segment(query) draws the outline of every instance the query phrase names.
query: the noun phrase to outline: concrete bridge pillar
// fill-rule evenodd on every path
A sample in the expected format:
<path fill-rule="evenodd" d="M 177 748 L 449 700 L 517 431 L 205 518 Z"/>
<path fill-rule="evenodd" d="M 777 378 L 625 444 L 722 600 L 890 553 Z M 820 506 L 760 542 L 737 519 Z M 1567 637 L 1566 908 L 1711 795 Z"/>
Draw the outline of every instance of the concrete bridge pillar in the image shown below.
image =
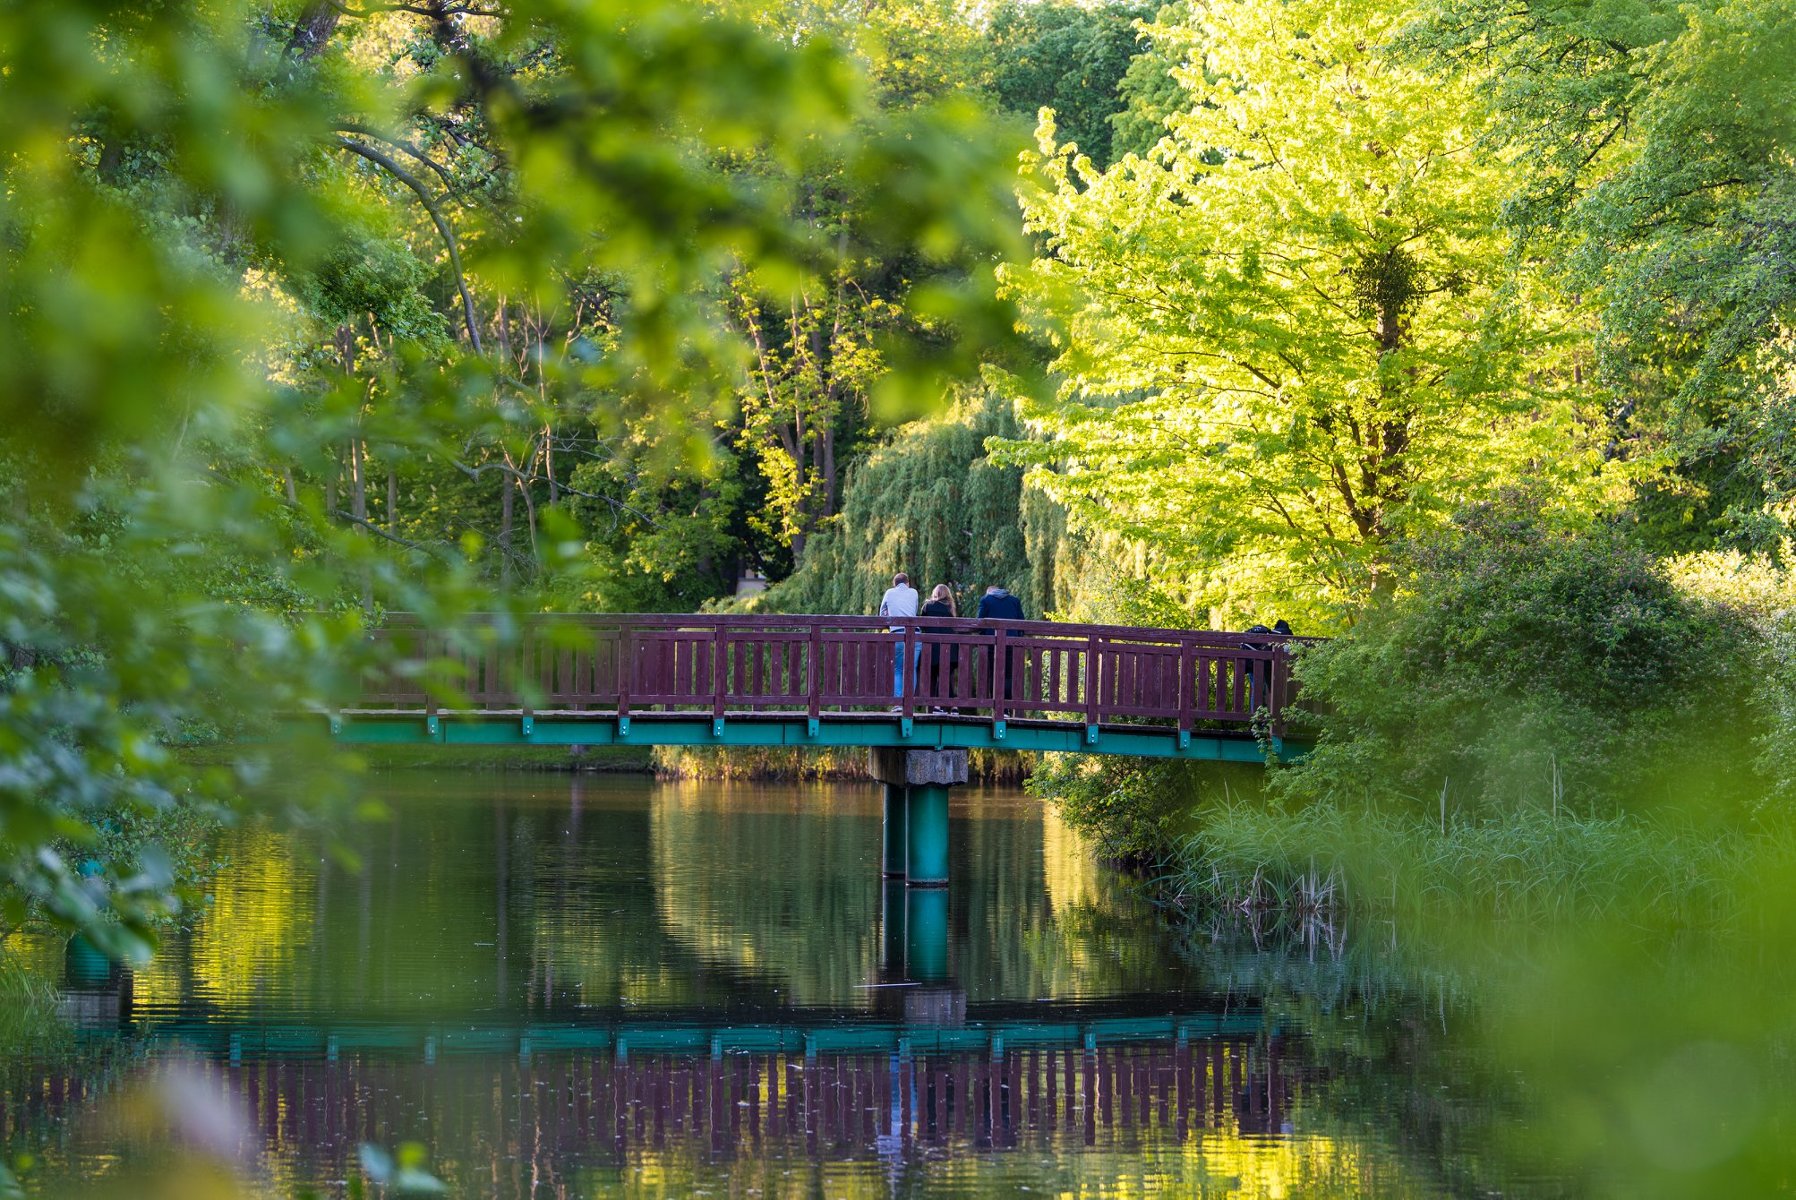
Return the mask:
<path fill-rule="evenodd" d="M 948 883 L 948 788 L 968 780 L 968 752 L 964 749 L 915 750 L 881 747 L 869 751 L 869 767 L 872 777 L 886 785 L 883 868 L 887 875 L 899 874 L 900 845 L 902 849 L 902 873 L 908 886 L 941 887 Z"/>

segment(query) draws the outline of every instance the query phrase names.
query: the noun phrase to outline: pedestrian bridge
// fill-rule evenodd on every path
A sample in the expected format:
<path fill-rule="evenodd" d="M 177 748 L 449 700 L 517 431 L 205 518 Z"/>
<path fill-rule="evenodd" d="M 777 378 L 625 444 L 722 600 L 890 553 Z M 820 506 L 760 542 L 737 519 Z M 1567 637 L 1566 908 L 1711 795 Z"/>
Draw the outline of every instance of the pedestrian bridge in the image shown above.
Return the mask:
<path fill-rule="evenodd" d="M 948 884 L 949 786 L 968 781 L 968 750 L 1052 751 L 1179 760 L 1258 762 L 1294 758 L 1308 748 L 1288 737 L 1284 722 L 1293 694 L 1288 636 L 1018 621 L 702 614 L 489 616 L 441 630 L 407 617 L 392 619 L 374 632 L 380 665 L 352 706 L 325 714 L 332 737 L 357 744 L 865 747 L 870 775 L 886 786 L 882 874 L 926 890 Z"/>
<path fill-rule="evenodd" d="M 373 632 L 387 663 L 350 706 L 325 714 L 337 740 L 360 744 L 785 746 L 1050 751 L 1210 761 L 1290 759 L 1308 747 L 1287 735 L 1284 719 L 1292 698 L 1288 636 L 1017 621 L 794 616 L 545 614 L 521 619 L 488 615 L 441 630 L 397 616 Z"/>

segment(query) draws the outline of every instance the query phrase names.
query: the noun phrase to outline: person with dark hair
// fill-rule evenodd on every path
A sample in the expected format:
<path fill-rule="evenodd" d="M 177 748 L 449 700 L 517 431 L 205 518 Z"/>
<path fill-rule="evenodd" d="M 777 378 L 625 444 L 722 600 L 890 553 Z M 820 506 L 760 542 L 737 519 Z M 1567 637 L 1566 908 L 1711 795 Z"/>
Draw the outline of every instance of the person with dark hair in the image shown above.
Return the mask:
<path fill-rule="evenodd" d="M 1001 585 L 989 585 L 980 600 L 976 616 L 982 620 L 1026 620 L 1020 600 Z M 1004 700 L 1012 700 L 1016 672 L 1012 669 L 1016 664 L 1012 661 L 1006 663 L 1006 674 L 1004 686 Z M 990 681 L 993 677 L 996 650 L 985 650 L 983 655 L 986 679 Z M 986 632 L 995 636 L 995 629 Z"/>
<path fill-rule="evenodd" d="M 1280 618 L 1275 621 L 1271 632 L 1286 636 L 1287 637 L 1293 636 L 1293 631 L 1286 619 Z"/>
<path fill-rule="evenodd" d="M 1248 686 L 1247 708 L 1251 712 L 1259 707 L 1259 699 L 1263 692 L 1262 671 L 1254 660 L 1248 659 L 1240 662 L 1247 675 Z M 1274 648 L 1273 643 L 1246 641 L 1242 643 L 1242 649 L 1260 652 L 1268 652 Z M 1261 623 L 1256 623 L 1247 630 L 1247 634 L 1272 634 L 1276 631 Z"/>

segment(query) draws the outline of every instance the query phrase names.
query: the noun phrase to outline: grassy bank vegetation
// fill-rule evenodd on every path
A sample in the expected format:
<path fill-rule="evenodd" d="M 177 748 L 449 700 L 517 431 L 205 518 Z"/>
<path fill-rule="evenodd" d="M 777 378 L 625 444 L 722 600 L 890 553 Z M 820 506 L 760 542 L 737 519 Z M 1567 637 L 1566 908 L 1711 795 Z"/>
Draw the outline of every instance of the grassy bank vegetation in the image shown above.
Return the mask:
<path fill-rule="evenodd" d="M 1789 831 L 1761 826 L 1740 837 L 1697 824 L 1686 816 L 1581 815 L 1534 806 L 1480 819 L 1449 815 L 1443 824 L 1402 811 L 1321 802 L 1291 809 L 1239 801 L 1204 805 L 1201 829 L 1177 852 L 1177 885 L 1235 909 L 1291 908 L 1303 913 L 1350 905 L 1362 914 L 1394 918 L 1407 927 L 1442 919 L 1488 916 L 1532 922 L 1562 918 L 1653 920 L 1702 926 L 1740 916 L 1736 883 L 1742 871 L 1777 844 L 1789 844 Z"/>
<path fill-rule="evenodd" d="M 57 989 L 48 982 L 30 972 L 16 959 L 0 953 L 0 1079 L 4 1079 L 4 1070 L 11 1064 L 43 1055 L 64 1043 L 67 1029 L 57 1012 Z"/>
<path fill-rule="evenodd" d="M 868 780 L 867 751 L 863 748 L 816 749 L 777 747 L 657 747 L 653 752 L 654 773 L 665 778 L 744 780 Z M 1021 783 L 1029 767 L 1029 756 L 1017 753 L 976 750 L 969 751 L 970 780 L 995 785 Z"/>

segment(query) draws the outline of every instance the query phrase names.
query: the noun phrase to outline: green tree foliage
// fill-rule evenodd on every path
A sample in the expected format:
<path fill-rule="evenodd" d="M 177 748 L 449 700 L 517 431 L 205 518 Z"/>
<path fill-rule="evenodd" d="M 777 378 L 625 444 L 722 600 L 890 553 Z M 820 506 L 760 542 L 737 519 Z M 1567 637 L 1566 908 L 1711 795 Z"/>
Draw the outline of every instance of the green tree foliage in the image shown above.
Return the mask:
<path fill-rule="evenodd" d="M 1166 120 L 1186 107 L 1187 97 L 1174 71 L 1181 65 L 1167 41 L 1148 30 L 1141 34 L 1141 44 L 1117 85 L 1120 108 L 1111 118 L 1113 158 L 1134 154 L 1145 157 L 1167 132 Z M 1160 7 L 1152 24 L 1172 29 L 1190 23 L 1190 6 L 1182 0 Z"/>
<path fill-rule="evenodd" d="M 1517 495 L 1464 513 L 1454 527 L 1406 548 L 1413 575 L 1402 594 L 1370 611 L 1351 635 L 1304 653 L 1297 669 L 1306 704 L 1320 712 L 1320 745 L 1279 782 L 1300 795 L 1354 801 L 1405 793 L 1432 811 L 1440 797 L 1457 811 L 1551 804 L 1561 794 L 1585 813 L 1600 804 L 1691 799 L 1742 779 L 1750 745 L 1747 699 L 1754 675 L 1746 628 L 1680 593 L 1648 554 L 1611 527 L 1564 533 L 1538 519 L 1539 496 Z"/>
<path fill-rule="evenodd" d="M 706 461 L 657 466 L 652 456 L 621 454 L 586 462 L 574 470 L 571 508 L 587 540 L 585 546 L 590 567 L 549 584 L 546 598 L 550 607 L 603 612 L 687 612 L 734 589 L 743 561 L 743 547 L 762 542 L 765 531 L 751 528 L 752 514 L 764 507 L 765 493 L 751 490 L 762 478 L 728 447 L 720 447 Z"/>
<path fill-rule="evenodd" d="M 752 352 L 738 393 L 720 412 L 708 446 L 687 445 L 684 457 L 655 431 L 629 427 L 608 442 L 616 460 L 582 467 L 583 520 L 592 517 L 592 584 L 576 591 L 588 603 L 681 607 L 729 592 L 739 570 L 751 567 L 778 580 L 803 563 L 812 533 L 838 518 L 846 470 L 876 443 L 893 419 L 915 415 L 915 406 L 894 408 L 874 402 L 894 333 L 929 341 L 947 335 L 945 326 L 905 311 L 902 299 L 929 264 L 904 255 L 883 253 L 839 260 L 833 275 L 801 288 L 743 271 L 730 276 L 730 322 Z M 929 0 L 888 5 L 786 5 L 749 14 L 764 27 L 831 34 L 854 46 L 881 112 L 899 112 L 954 97 L 970 97 L 997 111 L 1031 121 L 1044 104 L 1064 113 L 1071 127 L 1108 139 L 1108 118 L 1118 109 L 1117 84 L 1137 37 L 1130 7 L 1004 6 L 989 15 Z M 810 166 L 799 185 L 794 218 L 822 238 L 869 242 L 859 227 L 881 215 L 853 174 L 822 158 Z M 750 177 L 767 168 L 758 154 L 740 155 L 736 168 Z"/>
<path fill-rule="evenodd" d="M 908 319 L 884 344 L 879 386 L 899 400 L 938 395 L 943 374 L 975 363 L 1014 323 L 990 279 L 1015 244 L 1008 156 L 963 103 L 880 109 L 865 74 L 826 37 L 770 39 L 742 20 L 681 5 L 461 4 L 235 3 L 150 8 L 83 0 L 0 10 L 0 518 L 0 898 L 8 925 L 36 910 L 93 929 L 116 954 L 143 954 L 154 918 L 177 902 L 167 859 L 79 861 L 126 815 L 154 814 L 201 796 L 229 804 L 265 764 L 247 749 L 220 770 L 185 769 L 167 745 L 212 723 L 328 705 L 352 694 L 367 662 L 366 615 L 387 605 L 439 622 L 494 599 L 479 585 L 523 566 L 567 566 L 581 543 L 565 514 L 573 469 L 631 429 L 645 430 L 676 459 L 707 440 L 742 382 L 750 350 L 730 325 L 732 276 L 784 295 L 868 258 L 913 264 L 890 298 Z M 828 232 L 797 218 L 805 181 L 824 166 L 852 186 L 867 219 Z M 487 526 L 467 518 L 498 505 L 499 573 L 481 559 Z"/>
<path fill-rule="evenodd" d="M 998 9 L 989 20 L 990 36 L 996 63 L 992 89 L 1003 108 L 1033 118 L 1040 107 L 1052 108 L 1060 134 L 1101 167 L 1112 162 L 1113 121 L 1124 107 L 1118 89 L 1138 48 L 1135 22 L 1152 14 L 1152 8 L 1123 4 L 1088 6 L 1064 2 L 1008 4 Z"/>
<path fill-rule="evenodd" d="M 1598 309 L 1599 380 L 1611 394 L 1612 437 L 1635 457 L 1669 456 L 1677 468 L 1657 482 L 1648 516 L 1677 546 L 1728 539 L 1773 551 L 1788 521 L 1765 507 L 1790 498 L 1796 485 L 1787 432 L 1790 422 L 1789 330 L 1796 307 L 1796 229 L 1787 218 L 1796 194 L 1796 114 L 1787 65 L 1796 55 L 1796 11 L 1777 0 L 1711 0 L 1671 7 L 1640 0 L 1494 2 L 1442 0 L 1412 35 L 1417 45 L 1462 64 L 1484 82 L 1498 153 L 1514 164 L 1520 187 L 1507 216 L 1535 253 L 1562 259 L 1564 286 Z"/>
<path fill-rule="evenodd" d="M 1207 7 L 1202 27 L 1153 25 L 1155 42 L 1182 62 L 1175 74 L 1187 96 L 1160 151 L 1103 170 L 1059 147 L 1054 126 L 1044 125 L 1026 216 L 1049 250 L 1016 284 L 1059 349 L 1060 400 L 1026 410 L 1047 441 L 1008 446 L 1005 461 L 1032 466 L 1031 479 L 1068 506 L 1080 527 L 1118 534 L 1150 548 L 1149 578 L 1168 593 L 1225 624 L 1270 602 L 1309 627 L 1337 622 L 1385 579 L 1392 540 L 1440 524 L 1455 507 L 1532 472 L 1554 479 L 1557 506 L 1587 509 L 1604 477 L 1545 326 L 1494 225 L 1504 195 L 1501 165 L 1471 152 L 1482 133 L 1465 86 L 1399 61 L 1387 48 L 1396 18 L 1375 4 L 1316 0 L 1278 8 L 1240 0 Z"/>
<path fill-rule="evenodd" d="M 1753 707 L 1750 728 L 1758 730 L 1756 767 L 1773 785 L 1771 794 L 1782 801 L 1796 799 L 1796 567 L 1790 566 L 1794 547 L 1784 546 L 1780 563 L 1768 554 L 1748 555 L 1736 550 L 1703 552 L 1672 559 L 1667 568 L 1679 589 L 1720 610 L 1727 620 L 1747 632 L 1742 645 L 1749 667 L 1749 691 Z"/>

